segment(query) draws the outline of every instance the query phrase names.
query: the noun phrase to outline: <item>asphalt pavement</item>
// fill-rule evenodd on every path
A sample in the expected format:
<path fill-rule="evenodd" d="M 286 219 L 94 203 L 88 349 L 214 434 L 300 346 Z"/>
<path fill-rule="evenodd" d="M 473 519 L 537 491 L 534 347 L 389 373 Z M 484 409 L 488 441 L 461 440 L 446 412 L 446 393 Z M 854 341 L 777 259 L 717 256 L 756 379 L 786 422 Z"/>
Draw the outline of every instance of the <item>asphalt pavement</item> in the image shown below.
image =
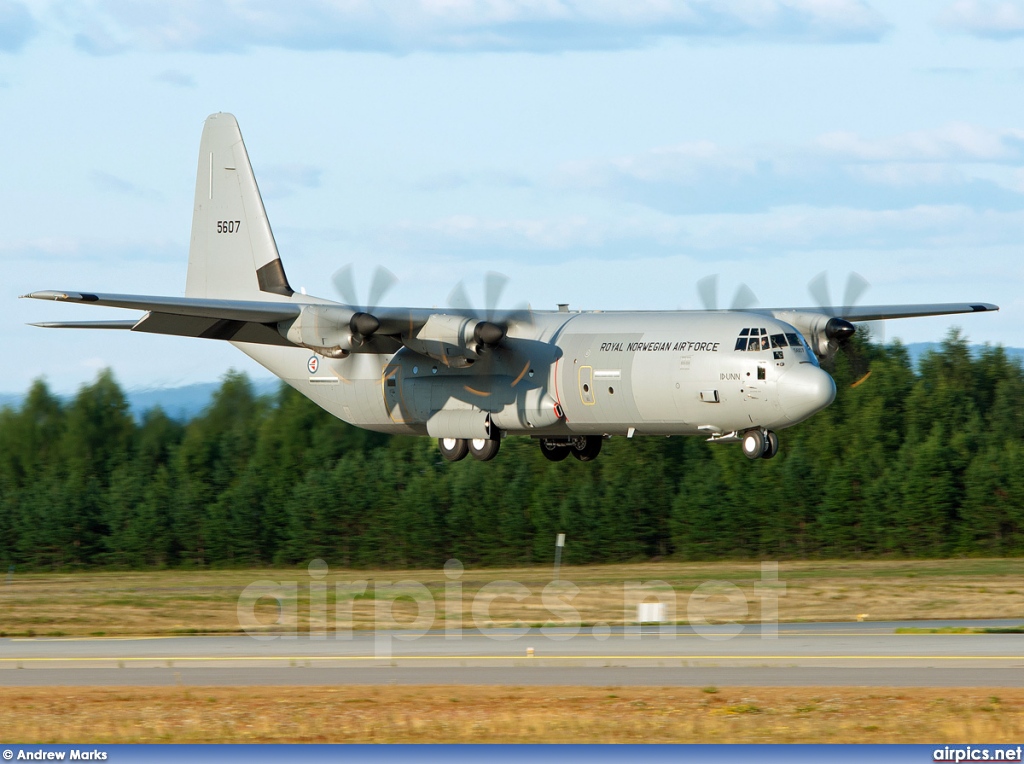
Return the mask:
<path fill-rule="evenodd" d="M 291 635 L 124 638 L 62 638 L 0 639 L 0 686 L 62 685 L 133 686 L 182 685 L 486 684 L 491 685 L 690 686 L 1024 686 L 1024 634 L 899 634 L 896 630 L 968 626 L 996 628 L 1022 625 L 1019 620 L 778 624 L 777 630 L 748 625 L 736 633 L 722 626 L 696 631 L 688 627 L 601 628 L 431 632 L 328 633 L 319 639 Z"/>

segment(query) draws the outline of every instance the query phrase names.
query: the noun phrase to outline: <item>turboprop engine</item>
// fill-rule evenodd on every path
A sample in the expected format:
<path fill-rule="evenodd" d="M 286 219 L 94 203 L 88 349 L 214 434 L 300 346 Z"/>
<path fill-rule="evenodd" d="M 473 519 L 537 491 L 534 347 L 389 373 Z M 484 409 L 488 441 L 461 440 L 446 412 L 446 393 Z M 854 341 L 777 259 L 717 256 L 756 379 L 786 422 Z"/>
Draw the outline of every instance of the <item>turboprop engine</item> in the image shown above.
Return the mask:
<path fill-rule="evenodd" d="M 484 353 L 497 347 L 506 336 L 506 328 L 493 322 L 458 315 L 440 314 L 433 314 L 414 335 L 403 337 L 403 344 L 412 350 L 440 361 L 446 365 L 458 368 L 469 366 Z"/>
<path fill-rule="evenodd" d="M 811 348 L 820 359 L 831 358 L 843 343 L 848 341 L 856 332 L 856 327 L 850 322 L 842 318 L 809 311 L 777 311 L 776 316 L 798 330 L 807 341 Z"/>
<path fill-rule="evenodd" d="M 332 305 L 313 305 L 305 305 L 297 318 L 277 324 L 279 333 L 291 342 L 330 358 L 343 358 L 366 344 L 368 339 L 380 328 L 380 321 L 370 313 Z"/>

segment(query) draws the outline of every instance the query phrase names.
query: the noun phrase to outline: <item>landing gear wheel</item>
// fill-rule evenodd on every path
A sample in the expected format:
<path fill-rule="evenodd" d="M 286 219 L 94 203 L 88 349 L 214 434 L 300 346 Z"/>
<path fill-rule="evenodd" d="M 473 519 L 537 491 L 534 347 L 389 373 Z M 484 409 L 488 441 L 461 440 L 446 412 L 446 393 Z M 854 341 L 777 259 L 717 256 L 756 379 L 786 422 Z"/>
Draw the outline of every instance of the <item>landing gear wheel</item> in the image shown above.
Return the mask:
<path fill-rule="evenodd" d="M 540 439 L 539 442 L 541 452 L 547 460 L 554 462 L 559 462 L 569 457 L 570 447 L 555 444 L 545 439 Z"/>
<path fill-rule="evenodd" d="M 580 461 L 586 462 L 594 460 L 600 453 L 603 441 L 602 436 L 586 436 L 585 441 L 582 448 L 574 444 L 571 450 L 574 457 Z"/>
<path fill-rule="evenodd" d="M 468 441 L 468 451 L 474 458 L 480 461 L 488 461 L 494 458 L 498 453 L 500 446 L 500 440 L 496 439 L 485 439 L 481 438 Z"/>
<path fill-rule="evenodd" d="M 778 437 L 773 431 L 768 431 L 765 443 L 764 452 L 762 456 L 763 459 L 771 459 L 778 453 L 779 447 L 779 442 Z"/>
<path fill-rule="evenodd" d="M 465 439 L 457 438 L 439 438 L 438 441 L 439 450 L 443 458 L 449 461 L 455 462 L 465 458 L 469 451 L 468 445 Z"/>
<path fill-rule="evenodd" d="M 752 460 L 761 458 L 765 450 L 765 438 L 760 430 L 750 430 L 744 433 L 742 440 L 742 449 L 744 454 L 747 458 Z"/>

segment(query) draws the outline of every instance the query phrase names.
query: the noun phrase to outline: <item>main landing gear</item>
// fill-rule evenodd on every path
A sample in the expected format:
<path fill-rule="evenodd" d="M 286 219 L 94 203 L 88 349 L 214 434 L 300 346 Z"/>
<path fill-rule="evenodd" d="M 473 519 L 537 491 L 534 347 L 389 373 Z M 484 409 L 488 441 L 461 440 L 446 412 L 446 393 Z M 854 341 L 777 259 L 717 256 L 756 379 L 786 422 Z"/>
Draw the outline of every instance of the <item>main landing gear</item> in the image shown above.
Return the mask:
<path fill-rule="evenodd" d="M 779 441 L 777 435 L 772 431 L 757 429 L 745 431 L 742 437 L 742 449 L 745 456 L 750 459 L 772 459 L 779 451 Z"/>
<path fill-rule="evenodd" d="M 540 438 L 539 443 L 541 451 L 545 458 L 551 461 L 557 462 L 566 459 L 570 454 L 580 461 L 587 462 L 596 459 L 600 452 L 603 442 L 603 436 L 577 436 L 579 437 L 557 439 L 545 438 Z"/>
<path fill-rule="evenodd" d="M 452 461 L 458 461 L 464 458 L 469 454 L 479 461 L 489 461 L 497 455 L 500 447 L 500 439 L 484 439 L 438 438 L 439 451 L 445 460 Z"/>

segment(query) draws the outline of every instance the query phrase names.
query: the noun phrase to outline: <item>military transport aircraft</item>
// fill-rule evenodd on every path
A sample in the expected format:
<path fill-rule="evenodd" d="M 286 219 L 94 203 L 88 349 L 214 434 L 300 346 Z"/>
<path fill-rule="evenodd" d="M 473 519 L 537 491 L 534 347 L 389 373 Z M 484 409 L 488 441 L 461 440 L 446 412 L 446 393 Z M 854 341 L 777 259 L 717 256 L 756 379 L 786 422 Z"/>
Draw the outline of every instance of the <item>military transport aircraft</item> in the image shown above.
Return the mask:
<path fill-rule="evenodd" d="M 428 435 L 436 439 L 446 460 L 494 458 L 505 435 L 533 436 L 548 460 L 594 460 L 607 436 L 700 435 L 714 442 L 739 442 L 749 459 L 772 458 L 780 449 L 776 431 L 796 424 L 828 406 L 837 394 L 833 379 L 818 365 L 856 332 L 852 322 L 999 310 L 986 303 L 862 306 L 800 308 L 638 312 L 495 310 L 503 277 L 488 275 L 486 310 L 473 310 L 460 286 L 453 292 L 451 309 L 384 308 L 376 304 L 393 277 L 378 269 L 367 305 L 357 305 L 349 269 L 335 275 L 344 303 L 297 293 L 289 286 L 236 119 L 220 112 L 207 118 L 201 139 L 185 297 L 169 297 L 40 290 L 24 297 L 144 311 L 141 319 L 45 323 L 44 327 L 116 329 L 228 341 L 333 415 L 356 426 L 386 433 Z"/>

